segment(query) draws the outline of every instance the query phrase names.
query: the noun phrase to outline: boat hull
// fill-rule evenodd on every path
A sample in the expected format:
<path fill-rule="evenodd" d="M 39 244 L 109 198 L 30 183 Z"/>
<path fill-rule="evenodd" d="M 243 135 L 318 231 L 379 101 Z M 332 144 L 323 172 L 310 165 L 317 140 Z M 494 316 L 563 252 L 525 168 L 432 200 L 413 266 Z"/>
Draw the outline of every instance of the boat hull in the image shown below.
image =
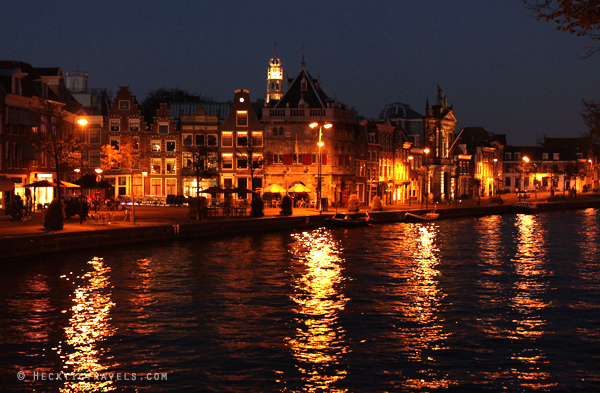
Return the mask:
<path fill-rule="evenodd" d="M 337 214 L 332 217 L 326 218 L 325 221 L 326 225 L 330 227 L 340 227 L 347 228 L 358 227 L 362 227 L 369 226 L 372 220 L 368 217 L 362 217 L 342 214 L 342 215 Z"/>
<path fill-rule="evenodd" d="M 436 220 L 439 216 L 439 214 L 437 213 L 429 213 L 422 215 L 420 215 L 412 213 L 406 213 L 405 216 L 405 221 L 410 222 L 421 222 L 432 221 Z"/>

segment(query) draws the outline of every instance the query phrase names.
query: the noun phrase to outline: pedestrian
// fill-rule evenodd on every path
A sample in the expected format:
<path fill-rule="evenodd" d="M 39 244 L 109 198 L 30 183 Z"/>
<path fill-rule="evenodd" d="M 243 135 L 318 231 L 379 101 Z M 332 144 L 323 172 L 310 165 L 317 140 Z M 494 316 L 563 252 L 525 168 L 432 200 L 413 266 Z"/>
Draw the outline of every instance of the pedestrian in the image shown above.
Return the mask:
<path fill-rule="evenodd" d="M 31 195 L 26 195 L 26 208 L 28 213 L 31 213 L 32 209 L 32 200 Z"/>

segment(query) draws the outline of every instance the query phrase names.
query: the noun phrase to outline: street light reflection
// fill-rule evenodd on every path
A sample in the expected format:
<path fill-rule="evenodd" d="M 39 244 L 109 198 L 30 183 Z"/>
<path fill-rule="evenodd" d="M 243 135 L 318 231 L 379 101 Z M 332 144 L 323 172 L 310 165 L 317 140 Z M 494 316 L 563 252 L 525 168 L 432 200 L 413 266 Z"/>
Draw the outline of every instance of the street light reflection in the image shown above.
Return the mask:
<path fill-rule="evenodd" d="M 545 268 L 546 254 L 545 239 L 547 234 L 536 215 L 518 214 L 515 219 L 515 224 L 517 231 L 515 236 L 516 252 L 513 260 L 515 272 L 519 277 L 518 281 L 514 283 L 514 295 L 511 300 L 512 307 L 517 313 L 512 322 L 515 326 L 514 330 L 506 333 L 510 339 L 526 341 L 520 350 L 514 352 L 510 358 L 520 361 L 525 367 L 513 370 L 526 387 L 539 390 L 544 390 L 556 385 L 549 382 L 542 382 L 553 378 L 547 373 L 541 372 L 537 365 L 549 362 L 544 352 L 536 342 L 546 331 L 547 322 L 542 316 L 541 311 L 550 305 L 544 300 L 548 287 L 548 282 L 542 278 L 549 276 Z"/>
<path fill-rule="evenodd" d="M 449 334 L 444 331 L 444 322 L 439 315 L 441 304 L 444 294 L 439 285 L 440 272 L 438 268 L 441 253 L 437 243 L 439 227 L 431 224 L 410 224 L 404 237 L 407 241 L 402 245 L 405 249 L 411 265 L 400 267 L 408 270 L 406 293 L 406 302 L 403 308 L 403 313 L 407 322 L 415 324 L 413 328 L 405 328 L 397 331 L 397 341 L 402 343 L 401 348 L 408 360 L 423 365 L 435 362 L 435 353 L 445 349 Z M 414 375 L 406 374 L 403 383 L 403 388 L 418 390 L 424 390 L 447 388 L 455 383 L 445 375 L 436 375 L 435 371 L 428 369 L 421 375 Z"/>
<path fill-rule="evenodd" d="M 345 330 L 339 323 L 339 312 L 343 310 L 348 300 L 342 292 L 344 280 L 340 245 L 332 239 L 331 232 L 321 229 L 312 231 L 293 235 L 296 240 L 290 251 L 294 257 L 292 269 L 294 292 L 290 297 L 298 306 L 294 311 L 298 314 L 295 320 L 298 325 L 295 337 L 287 338 L 293 355 L 298 361 L 298 369 L 304 376 L 305 385 L 302 391 L 311 391 L 345 392 L 347 389 L 336 389 L 334 384 L 347 376 L 347 371 L 341 368 L 342 356 L 349 351 L 345 339 Z"/>
<path fill-rule="evenodd" d="M 60 392 L 103 392 L 117 389 L 110 380 L 94 380 L 94 376 L 106 370 L 115 368 L 116 364 L 106 365 L 101 363 L 106 348 L 101 346 L 102 341 L 114 334 L 116 329 L 110 323 L 110 311 L 114 304 L 111 299 L 111 294 L 109 278 L 110 268 L 105 266 L 101 258 L 95 258 L 87 263 L 94 269 L 77 278 L 84 282 L 74 290 L 72 300 L 74 304 L 71 308 L 72 315 L 65 329 L 67 339 L 64 346 L 61 342 L 56 350 L 63 362 L 63 372 L 68 373 L 77 373 L 81 378 L 74 381 L 66 381 Z"/>

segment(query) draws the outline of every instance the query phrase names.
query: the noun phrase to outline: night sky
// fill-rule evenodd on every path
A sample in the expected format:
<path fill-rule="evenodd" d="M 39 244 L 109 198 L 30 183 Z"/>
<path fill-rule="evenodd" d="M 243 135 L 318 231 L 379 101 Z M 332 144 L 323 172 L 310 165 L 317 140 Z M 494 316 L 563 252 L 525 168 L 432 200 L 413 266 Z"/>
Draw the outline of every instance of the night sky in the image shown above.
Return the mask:
<path fill-rule="evenodd" d="M 469 126 L 483 126 L 490 132 L 507 135 L 509 145 L 534 144 L 545 136 L 578 136 L 587 131 L 580 115 L 582 99 L 600 101 L 600 53 L 586 60 L 581 60 L 589 40 L 557 31 L 553 24 L 538 21 L 520 0 L 468 1 L 421 0 L 417 1 L 148 1 L 4 1 L 0 18 L 0 59 L 24 61 L 38 67 L 60 67 L 65 71 L 85 71 L 89 73 L 89 87 L 107 88 L 115 93 L 119 86 L 128 85 L 140 101 L 150 89 L 177 87 L 222 101 L 232 100 L 235 89 L 249 89 L 252 101 L 265 97 L 268 60 L 272 57 L 275 43 L 285 72 L 292 78 L 298 73 L 303 54 L 309 72 L 315 77 L 320 75 L 324 91 L 368 118 L 377 117 L 385 104 L 398 101 L 409 104 L 423 115 L 426 99 L 435 104 L 438 83 L 445 92 L 458 120 L 457 130 Z"/>

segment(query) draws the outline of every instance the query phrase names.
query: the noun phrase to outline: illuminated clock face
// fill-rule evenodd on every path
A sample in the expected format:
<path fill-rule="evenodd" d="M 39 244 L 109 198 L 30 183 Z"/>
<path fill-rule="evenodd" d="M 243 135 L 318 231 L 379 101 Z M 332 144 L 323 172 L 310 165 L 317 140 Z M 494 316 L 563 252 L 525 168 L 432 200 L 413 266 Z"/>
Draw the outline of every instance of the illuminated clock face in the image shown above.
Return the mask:
<path fill-rule="evenodd" d="M 242 96 L 239 100 L 239 102 L 244 102 L 244 98 Z"/>

